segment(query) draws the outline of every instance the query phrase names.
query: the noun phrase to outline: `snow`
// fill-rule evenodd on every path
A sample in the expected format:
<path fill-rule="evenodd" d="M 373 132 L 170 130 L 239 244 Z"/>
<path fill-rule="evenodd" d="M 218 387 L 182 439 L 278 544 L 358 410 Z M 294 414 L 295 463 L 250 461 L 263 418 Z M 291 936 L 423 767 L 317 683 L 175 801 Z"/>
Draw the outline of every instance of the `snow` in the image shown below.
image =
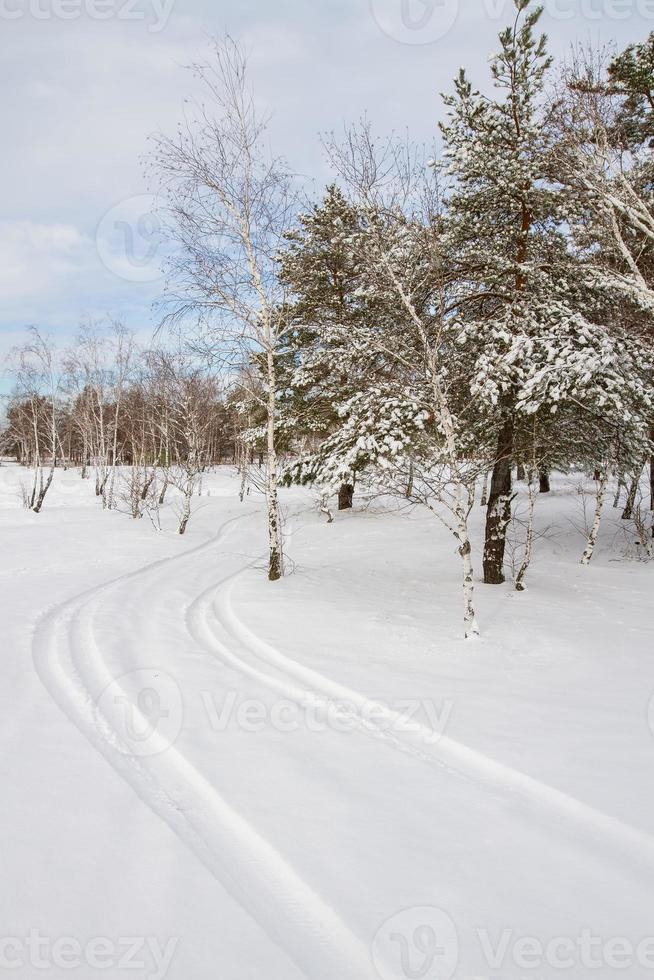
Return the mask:
<path fill-rule="evenodd" d="M 170 980 L 400 980 L 407 977 L 447 980 L 644 977 L 654 968 L 654 931 L 650 911 L 654 856 L 654 738 L 648 717 L 652 695 L 651 565 L 636 560 L 609 498 L 593 564 L 583 569 L 581 478 L 559 478 L 537 508 L 539 537 L 526 593 L 478 584 L 475 595 L 482 638 L 472 644 L 461 639 L 460 561 L 452 538 L 427 511 L 402 512 L 378 500 L 326 523 L 306 490 L 282 490 L 289 576 L 272 586 L 266 580 L 265 502 L 254 493 L 238 503 L 238 479 L 229 467 L 206 477 L 185 538 L 174 535 L 174 500 L 158 534 L 148 521 L 101 511 L 90 484 L 73 471 L 58 472 L 41 516 L 20 509 L 17 466 L 0 466 L 1 575 L 4 600 L 1 700 L 3 856 L 0 955 L 16 977 L 166 977 Z M 471 524 L 475 546 L 480 544 L 483 513 L 477 505 Z"/>

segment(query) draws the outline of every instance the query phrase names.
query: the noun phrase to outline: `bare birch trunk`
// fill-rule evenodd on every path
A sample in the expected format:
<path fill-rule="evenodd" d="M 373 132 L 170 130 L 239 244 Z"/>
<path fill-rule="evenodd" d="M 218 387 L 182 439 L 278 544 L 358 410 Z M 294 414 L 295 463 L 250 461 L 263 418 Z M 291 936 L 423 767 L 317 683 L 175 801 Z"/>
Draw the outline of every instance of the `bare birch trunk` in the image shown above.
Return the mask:
<path fill-rule="evenodd" d="M 474 606 L 474 571 L 472 561 L 472 550 L 467 527 L 467 518 L 462 509 L 459 516 L 459 538 L 462 542 L 459 551 L 463 565 L 464 626 L 465 639 L 479 636 L 479 629 L 476 618 Z"/>
<path fill-rule="evenodd" d="M 481 508 L 487 507 L 488 502 L 489 482 L 490 475 L 487 471 L 484 476 L 484 480 L 482 488 L 482 492 L 480 504 Z"/>
<path fill-rule="evenodd" d="M 53 480 L 55 467 L 51 466 L 47 479 L 44 484 L 42 474 L 41 475 L 40 487 L 38 495 L 34 503 L 32 508 L 35 513 L 40 513 L 46 496 L 48 491 L 49 490 Z"/>
<path fill-rule="evenodd" d="M 534 532 L 534 518 L 536 499 L 537 496 L 534 483 L 534 473 L 530 471 L 527 475 L 528 481 L 528 514 L 524 557 L 520 568 L 516 577 L 515 585 L 516 591 L 521 592 L 526 590 L 524 584 L 527 572 L 530 566 L 533 554 Z"/>
<path fill-rule="evenodd" d="M 107 497 L 107 508 L 111 510 L 114 506 L 115 482 L 117 459 L 118 438 L 119 416 L 121 404 L 120 394 L 116 401 L 114 424 L 113 428 L 112 455 L 110 474 L 108 482 L 109 486 Z"/>
<path fill-rule="evenodd" d="M 184 535 L 191 515 L 191 508 L 192 486 L 186 486 L 184 494 L 184 503 L 178 531 L 179 535 Z"/>
<path fill-rule="evenodd" d="M 267 404 L 267 458 L 266 495 L 269 541 L 269 564 L 268 577 L 270 581 L 277 581 L 283 576 L 283 549 L 278 496 L 278 465 L 275 438 L 276 434 L 276 372 L 272 347 L 269 341 L 267 348 L 268 399 Z"/>
<path fill-rule="evenodd" d="M 474 608 L 474 571 L 472 561 L 472 548 L 469 534 L 468 521 L 469 508 L 464 498 L 464 487 L 459 469 L 459 464 L 456 441 L 456 433 L 453 419 L 435 372 L 436 365 L 432 363 L 432 383 L 436 402 L 447 447 L 452 477 L 454 478 L 455 488 L 453 512 L 456 524 L 456 536 L 460 544 L 459 553 L 462 559 L 463 571 L 464 635 L 466 639 L 479 636 L 479 629 Z"/>
<path fill-rule="evenodd" d="M 581 565 L 588 566 L 591 562 L 595 548 L 601 524 L 602 513 L 608 480 L 606 472 L 600 472 L 597 484 L 595 513 L 593 522 L 584 554 L 581 561 Z"/>
<path fill-rule="evenodd" d="M 328 503 L 328 499 L 326 495 L 325 495 L 320 498 L 319 506 L 320 512 L 327 517 L 327 523 L 330 524 L 334 522 L 334 516 L 330 508 Z"/>

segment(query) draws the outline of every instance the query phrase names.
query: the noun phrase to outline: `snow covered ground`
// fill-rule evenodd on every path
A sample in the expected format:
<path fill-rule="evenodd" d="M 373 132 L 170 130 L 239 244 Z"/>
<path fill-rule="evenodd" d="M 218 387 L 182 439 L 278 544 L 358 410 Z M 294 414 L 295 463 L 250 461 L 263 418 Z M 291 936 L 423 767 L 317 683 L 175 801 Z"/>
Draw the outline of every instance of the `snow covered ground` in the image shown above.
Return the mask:
<path fill-rule="evenodd" d="M 90 484 L 73 471 L 60 473 L 39 517 L 20 508 L 17 466 L 0 466 L 1 575 L 3 607 L 0 707 L 2 826 L 0 970 L 18 978 L 125 977 L 177 980 L 504 980 L 654 976 L 654 779 L 651 566 L 636 560 L 611 503 L 592 567 L 581 568 L 583 504 L 577 480 L 560 478 L 537 517 L 542 531 L 526 594 L 477 585 L 477 606 L 483 636 L 477 643 L 461 640 L 460 565 L 453 542 L 430 514 L 361 506 L 327 526 L 307 491 L 283 492 L 290 576 L 272 587 L 266 580 L 264 502 L 253 494 L 240 504 L 233 470 L 209 475 L 185 539 L 174 535 L 174 514 L 164 514 L 164 531 L 99 508 Z M 483 512 L 477 507 L 474 538 L 478 546 Z"/>

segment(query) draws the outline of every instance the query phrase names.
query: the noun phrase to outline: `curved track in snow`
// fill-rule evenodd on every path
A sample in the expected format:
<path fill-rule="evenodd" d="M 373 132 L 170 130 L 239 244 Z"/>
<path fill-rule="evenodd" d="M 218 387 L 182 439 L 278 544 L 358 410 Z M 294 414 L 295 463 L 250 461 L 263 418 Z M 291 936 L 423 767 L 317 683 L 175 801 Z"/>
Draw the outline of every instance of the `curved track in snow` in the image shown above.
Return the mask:
<path fill-rule="evenodd" d="M 216 537 L 179 555 L 160 560 L 87 591 L 46 613 L 37 624 L 33 644 L 33 660 L 41 681 L 60 708 L 147 805 L 186 843 L 227 891 L 311 980 L 364 980 L 374 974 L 367 948 L 332 909 L 298 874 L 288 861 L 239 814 L 185 756 L 162 739 L 160 754 L 135 756 L 110 708 L 97 698 L 97 692 L 112 683 L 114 691 L 120 691 L 103 658 L 102 646 L 94 627 L 94 619 L 103 605 L 115 603 L 122 589 L 156 589 L 157 582 L 221 543 L 232 525 L 243 517 L 225 521 Z M 138 719 L 138 705 L 134 703 L 131 710 Z"/>
<path fill-rule="evenodd" d="M 421 761 L 467 778 L 502 797 L 515 799 L 535 812 L 538 818 L 550 817 L 554 826 L 563 826 L 630 862 L 638 869 L 654 870 L 654 837 L 631 826 L 559 790 L 525 774 L 420 723 L 406 720 L 401 714 L 297 662 L 255 634 L 235 613 L 232 595 L 234 582 L 249 569 L 243 569 L 206 590 L 187 610 L 187 620 L 190 632 L 224 662 L 277 693 L 301 706 L 347 718 L 357 730 Z"/>

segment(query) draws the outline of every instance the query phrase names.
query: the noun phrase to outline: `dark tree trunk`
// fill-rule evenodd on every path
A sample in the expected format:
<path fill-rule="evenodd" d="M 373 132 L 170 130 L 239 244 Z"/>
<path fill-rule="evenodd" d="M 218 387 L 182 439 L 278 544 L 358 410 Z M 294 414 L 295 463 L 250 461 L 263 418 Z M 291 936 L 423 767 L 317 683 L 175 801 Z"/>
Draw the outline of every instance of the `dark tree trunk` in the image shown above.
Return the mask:
<path fill-rule="evenodd" d="M 497 458 L 493 469 L 487 511 L 483 565 L 484 569 L 484 583 L 489 584 L 503 584 L 505 580 L 503 569 L 506 540 L 506 532 L 511 516 L 512 492 L 512 461 L 514 430 L 513 419 L 510 415 L 504 422 L 498 438 Z"/>
<path fill-rule="evenodd" d="M 640 475 L 638 475 L 633 477 L 631 482 L 625 507 L 621 519 L 627 521 L 632 520 L 636 498 L 640 481 Z"/>
<path fill-rule="evenodd" d="M 339 503 L 338 507 L 339 511 L 350 509 L 353 507 L 354 487 L 352 484 L 346 483 L 341 485 L 339 492 Z"/>
<path fill-rule="evenodd" d="M 282 575 L 281 556 L 277 548 L 271 548 L 269 554 L 269 558 L 268 577 L 269 581 L 277 581 L 281 579 Z"/>
<path fill-rule="evenodd" d="M 548 470 L 541 470 L 539 474 L 540 486 L 540 493 L 546 494 L 551 492 L 550 477 Z"/>
<path fill-rule="evenodd" d="M 524 464 L 518 462 L 517 468 L 517 472 L 516 477 L 518 481 L 526 481 L 526 473 L 525 469 Z"/>
<path fill-rule="evenodd" d="M 41 483 L 39 494 L 32 506 L 33 511 L 38 514 L 40 513 L 47 493 L 52 483 L 54 472 L 54 468 L 51 468 L 47 480 L 45 484 Z"/>
<path fill-rule="evenodd" d="M 415 474 L 413 461 L 411 461 L 409 465 L 409 470 L 407 486 L 406 493 L 406 498 L 410 500 L 413 495 L 414 487 L 414 478 Z"/>
<path fill-rule="evenodd" d="M 146 500 L 151 486 L 154 480 L 154 474 L 148 478 L 145 483 L 142 490 L 141 495 L 141 500 L 144 501 Z"/>

